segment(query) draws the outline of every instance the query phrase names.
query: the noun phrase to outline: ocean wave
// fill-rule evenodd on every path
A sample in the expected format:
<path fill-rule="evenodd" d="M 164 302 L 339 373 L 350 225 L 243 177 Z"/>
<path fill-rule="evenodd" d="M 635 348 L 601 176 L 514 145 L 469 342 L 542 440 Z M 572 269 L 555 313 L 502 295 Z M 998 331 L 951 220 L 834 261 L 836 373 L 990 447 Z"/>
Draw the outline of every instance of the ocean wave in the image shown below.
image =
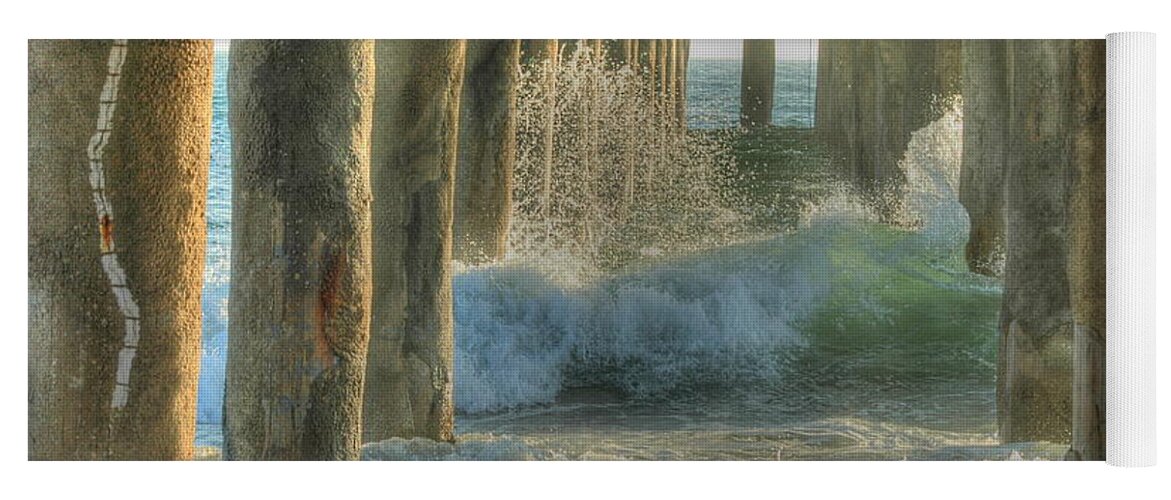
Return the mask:
<path fill-rule="evenodd" d="M 566 286 L 521 261 L 469 270 L 455 279 L 456 329 L 456 405 L 463 412 L 478 412 L 525 404 L 551 402 L 564 386 L 608 386 L 633 395 L 657 394 L 680 385 L 777 376 L 780 358 L 775 351 L 801 342 L 792 322 L 811 301 L 819 284 L 794 277 L 794 266 L 781 264 L 774 252 L 777 241 L 712 252 L 682 260 L 667 260 L 654 266 L 582 284 Z"/>
<path fill-rule="evenodd" d="M 905 194 L 919 228 L 893 228 L 880 223 L 868 206 L 846 191 L 810 206 L 797 228 L 706 250 L 662 252 L 671 242 L 645 248 L 636 260 L 616 270 L 597 271 L 587 252 L 577 257 L 574 252 L 509 255 L 503 262 L 475 267 L 458 266 L 453 284 L 455 327 L 455 403 L 461 413 L 479 413 L 553 402 L 567 387 L 605 387 L 639 399 L 697 387 L 747 385 L 751 382 L 780 381 L 791 374 L 789 363 L 806 347 L 830 344 L 835 348 L 890 344 L 889 339 L 961 339 L 965 356 L 996 332 L 987 324 L 966 324 L 972 316 L 994 318 L 1000 292 L 996 282 L 966 273 L 960 251 L 967 216 L 955 200 L 955 173 L 958 168 L 957 138 L 963 124 L 954 113 L 917 134 L 903 163 L 912 191 Z M 227 332 L 228 242 L 226 220 L 218 239 L 223 245 L 209 251 L 209 276 L 204 305 L 204 348 L 199 395 L 199 421 L 221 421 Z M 912 370 L 922 359 L 896 353 L 876 358 L 885 370 Z"/>

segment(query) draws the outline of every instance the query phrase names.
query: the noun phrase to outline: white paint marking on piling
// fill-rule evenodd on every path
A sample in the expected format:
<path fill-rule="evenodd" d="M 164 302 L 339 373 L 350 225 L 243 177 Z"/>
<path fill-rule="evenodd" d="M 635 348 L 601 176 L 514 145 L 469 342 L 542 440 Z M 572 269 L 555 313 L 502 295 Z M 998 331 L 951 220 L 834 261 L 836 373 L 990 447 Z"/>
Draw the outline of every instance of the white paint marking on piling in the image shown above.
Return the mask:
<path fill-rule="evenodd" d="M 94 191 L 92 194 L 96 212 L 98 213 L 98 219 L 99 225 L 101 220 L 101 216 L 105 213 L 105 201 L 101 196 L 100 192 Z"/>
<path fill-rule="evenodd" d="M 137 348 L 139 337 L 139 323 L 137 319 L 126 319 L 125 325 L 126 331 L 126 335 L 124 343 L 127 347 Z"/>
<path fill-rule="evenodd" d="M 129 387 L 122 385 L 116 385 L 114 391 L 112 401 L 112 408 L 122 408 L 127 404 L 129 393 Z"/>
<path fill-rule="evenodd" d="M 105 180 L 103 158 L 104 149 L 108 142 L 117 100 L 121 73 L 127 50 L 126 40 L 115 40 L 109 55 L 107 76 L 100 95 L 96 129 L 88 144 L 87 153 L 90 171 L 89 177 L 99 228 L 99 244 L 101 264 L 110 284 L 111 290 L 115 297 L 119 311 L 123 317 L 125 333 L 122 347 L 117 356 L 117 368 L 111 404 L 112 408 L 124 408 L 129 398 L 130 375 L 140 336 L 139 308 L 130 291 L 125 272 L 119 262 L 113 237 L 113 210 L 105 191 Z"/>

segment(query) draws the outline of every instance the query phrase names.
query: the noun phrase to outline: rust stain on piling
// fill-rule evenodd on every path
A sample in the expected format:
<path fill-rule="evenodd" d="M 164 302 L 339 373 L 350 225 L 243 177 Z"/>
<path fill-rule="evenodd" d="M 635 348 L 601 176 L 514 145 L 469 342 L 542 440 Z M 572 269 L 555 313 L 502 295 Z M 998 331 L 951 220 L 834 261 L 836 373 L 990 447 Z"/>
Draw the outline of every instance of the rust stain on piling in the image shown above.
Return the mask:
<path fill-rule="evenodd" d="M 100 232 L 102 248 L 101 249 L 103 253 L 113 251 L 113 221 L 109 214 L 103 214 L 100 219 Z"/>
<path fill-rule="evenodd" d="M 345 251 L 329 251 L 323 257 L 323 269 L 321 276 L 316 314 L 317 327 L 315 348 L 313 358 L 318 367 L 322 370 L 332 368 L 335 362 L 335 356 L 332 346 L 334 340 L 331 336 L 330 324 L 341 305 L 341 299 L 340 292 L 347 264 Z"/>

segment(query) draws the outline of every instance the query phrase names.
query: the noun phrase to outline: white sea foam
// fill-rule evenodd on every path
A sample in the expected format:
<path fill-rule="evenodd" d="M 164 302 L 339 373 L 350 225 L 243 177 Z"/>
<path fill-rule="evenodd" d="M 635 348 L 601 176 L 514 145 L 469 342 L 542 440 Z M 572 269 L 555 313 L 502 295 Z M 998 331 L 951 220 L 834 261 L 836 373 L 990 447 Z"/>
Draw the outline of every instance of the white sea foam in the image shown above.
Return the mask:
<path fill-rule="evenodd" d="M 900 162 L 900 168 L 905 174 L 907 181 L 902 193 L 905 211 L 904 217 L 916 220 L 920 233 L 930 239 L 933 244 L 948 248 L 961 248 L 966 242 L 970 226 L 967 212 L 959 202 L 958 194 L 963 145 L 962 98 L 956 97 L 941 105 L 945 112 L 942 117 L 912 134 L 912 138 Z"/>
<path fill-rule="evenodd" d="M 743 245 L 683 260 L 667 260 L 643 269 L 574 286 L 560 284 L 520 261 L 466 271 L 455 280 L 456 326 L 456 404 L 461 411 L 474 412 L 552 401 L 564 386 L 604 385 L 634 395 L 655 395 L 686 385 L 778 376 L 782 356 L 778 350 L 802 343 L 793 322 L 824 293 L 824 282 L 808 272 L 818 265 L 815 251 L 806 253 L 814 261 L 781 263 L 782 255 L 791 256 L 798 252 L 783 252 L 784 243 L 781 239 Z"/>

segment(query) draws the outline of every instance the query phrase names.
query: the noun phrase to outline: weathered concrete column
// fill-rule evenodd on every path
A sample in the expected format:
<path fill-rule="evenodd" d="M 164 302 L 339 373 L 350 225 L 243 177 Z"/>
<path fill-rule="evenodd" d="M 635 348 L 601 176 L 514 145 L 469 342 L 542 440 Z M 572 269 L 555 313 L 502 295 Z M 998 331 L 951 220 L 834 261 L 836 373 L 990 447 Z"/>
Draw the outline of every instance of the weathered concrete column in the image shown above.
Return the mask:
<path fill-rule="evenodd" d="M 903 116 L 902 139 L 904 143 L 892 145 L 892 149 L 898 149 L 897 154 L 900 160 L 913 132 L 929 124 L 942 115 L 942 109 L 937 105 L 936 98 L 943 97 L 943 84 L 949 77 L 944 74 L 951 69 L 939 66 L 940 45 L 935 40 L 912 39 L 890 44 L 896 48 L 889 62 L 892 76 L 884 91 L 888 93 L 899 93 L 902 100 L 899 107 L 888 111 L 889 116 L 900 112 Z M 960 92 L 958 87 L 953 91 Z"/>
<path fill-rule="evenodd" d="M 861 42 L 875 44 L 873 73 L 877 75 L 874 100 L 875 107 L 870 124 L 874 136 L 860 134 L 858 139 L 864 143 L 870 140 L 876 141 L 870 149 L 866 180 L 882 185 L 902 182 L 906 176 L 899 166 L 914 132 L 928 125 L 943 114 L 938 102 L 945 96 L 941 81 L 948 81 L 951 77 L 941 76 L 941 69 L 936 64 L 937 45 L 935 40 L 879 40 Z M 855 75 L 856 79 L 866 79 L 869 74 Z M 948 92 L 959 92 L 957 88 Z"/>
<path fill-rule="evenodd" d="M 654 86 L 658 101 L 663 102 L 669 91 L 668 85 L 670 68 L 669 63 L 671 59 L 672 49 L 671 39 L 659 39 L 656 44 L 657 48 L 656 52 L 657 60 L 655 65 Z"/>
<path fill-rule="evenodd" d="M 665 49 L 664 54 L 664 68 L 662 82 L 662 100 L 664 119 L 672 123 L 677 118 L 676 107 L 676 90 L 675 85 L 677 81 L 677 67 L 678 41 L 674 39 L 663 40 Z"/>
<path fill-rule="evenodd" d="M 554 148 L 556 116 L 558 71 L 560 56 L 559 41 L 555 39 L 523 40 L 521 59 L 523 65 L 537 72 L 542 80 L 541 86 L 544 97 L 542 123 L 539 129 L 540 136 L 534 147 L 534 154 L 541 158 L 541 180 L 538 196 L 538 210 L 543 220 L 547 214 L 551 203 L 552 175 L 554 159 Z"/>
<path fill-rule="evenodd" d="M 687 127 L 687 75 L 689 64 L 690 40 L 686 39 L 677 40 L 678 44 L 676 55 L 675 91 L 675 99 L 677 119 L 685 131 Z"/>
<path fill-rule="evenodd" d="M 940 96 L 947 96 L 961 94 L 962 88 L 964 65 L 963 40 L 947 39 L 930 40 L 934 50 L 933 69 L 932 73 L 935 77 L 933 93 Z"/>
<path fill-rule="evenodd" d="M 849 145 L 849 149 L 842 154 L 851 170 L 855 182 L 864 187 L 870 187 L 877 181 L 880 168 L 877 161 L 879 154 L 879 145 L 884 139 L 880 99 L 882 86 L 877 41 L 871 40 L 858 40 L 851 43 L 853 63 L 848 87 L 853 95 L 854 121 L 853 141 Z"/>
<path fill-rule="evenodd" d="M 657 40 L 651 39 L 640 39 L 636 41 L 636 59 L 638 67 L 645 70 L 653 67 L 658 59 L 655 53 Z"/>
<path fill-rule="evenodd" d="M 519 40 L 474 40 L 467 42 L 466 74 L 462 94 L 454 216 L 453 258 L 468 263 L 475 263 L 499 260 L 505 256 L 512 206 L 513 172 L 516 150 L 516 93 L 520 54 Z"/>
<path fill-rule="evenodd" d="M 818 51 L 818 70 L 816 91 L 815 134 L 839 160 L 845 160 L 854 151 L 857 107 L 853 105 L 856 101 L 856 94 L 852 88 L 855 61 L 854 52 L 854 40 L 820 40 Z"/>
<path fill-rule="evenodd" d="M 638 41 L 638 66 L 643 75 L 646 80 L 646 91 L 648 95 L 654 96 L 658 61 L 658 40 L 652 39 L 642 39 Z"/>
<path fill-rule="evenodd" d="M 1066 211 L 1071 173 L 1070 162 L 1071 85 L 1074 78 L 1071 61 L 1071 42 L 1064 40 L 1010 41 L 1013 68 L 1010 154 L 1004 174 L 1004 204 L 1006 257 L 997 386 L 1000 439 L 1005 443 L 1041 440 L 1067 443 L 1070 436 L 1071 402 L 1071 321 L 1069 287 L 1067 276 L 1067 230 Z"/>
<path fill-rule="evenodd" d="M 883 187 L 901 182 L 904 176 L 898 165 L 913 133 L 941 116 L 944 109 L 937 105 L 940 100 L 958 91 L 959 73 L 957 46 L 951 41 L 942 44 L 932 40 L 822 40 L 820 44 L 817 99 L 817 135 L 843 163 L 849 174 L 862 188 Z"/>
<path fill-rule="evenodd" d="M 33 41 L 29 42 L 29 326 L 29 458 L 60 460 L 93 459 L 175 460 L 192 459 L 200 346 L 202 274 L 206 240 L 204 211 L 210 155 L 213 43 L 208 40 L 132 41 Z"/>
<path fill-rule="evenodd" d="M 224 458 L 238 460 L 338 460 L 359 458 L 361 406 L 371 306 L 369 151 L 374 90 L 374 45 L 372 41 L 241 40 L 232 42 L 229 89 L 233 163 L 233 253 L 225 401 Z"/>
<path fill-rule="evenodd" d="M 741 83 L 741 100 L 740 125 L 744 127 L 765 126 L 770 125 L 773 102 L 776 57 L 775 50 L 775 40 L 743 40 Z"/>
<path fill-rule="evenodd" d="M 453 441 L 453 333 L 451 265 L 453 202 L 462 85 L 464 76 L 465 44 L 462 40 L 398 40 L 377 42 L 377 84 L 372 155 L 374 282 L 373 316 L 363 419 L 363 436 L 366 443 L 395 437 L 422 437 L 444 441 Z"/>
<path fill-rule="evenodd" d="M 612 69 L 618 69 L 632 63 L 631 55 L 634 53 L 633 46 L 637 41 L 628 39 L 612 39 L 604 41 L 606 59 Z"/>
<path fill-rule="evenodd" d="M 1012 131 L 1008 125 L 1010 107 L 1008 42 L 1004 40 L 965 40 L 963 44 L 964 59 L 963 74 L 964 117 L 963 138 L 963 152 L 958 201 L 965 207 L 970 219 L 970 230 L 965 252 L 969 270 L 990 276 L 996 273 L 996 262 L 1003 250 L 1004 228 L 1002 179 L 1007 158 L 1006 154 Z"/>
<path fill-rule="evenodd" d="M 1106 73 L 1105 44 L 1103 40 L 1078 40 L 1073 42 L 1075 76 L 1074 87 L 1074 112 L 1073 163 L 1077 176 L 1072 192 L 1070 215 L 1070 254 L 1069 271 L 1071 303 L 1074 317 L 1072 439 L 1070 458 L 1084 460 L 1106 460 L 1105 398 L 1106 270 Z"/>
<path fill-rule="evenodd" d="M 814 125 L 814 136 L 824 143 L 830 143 L 832 138 L 831 125 L 835 125 L 841 121 L 831 117 L 835 111 L 835 101 L 841 98 L 836 91 L 831 90 L 831 86 L 836 83 L 835 73 L 840 63 L 843 42 L 839 40 L 821 39 L 817 40 L 818 48 L 818 56 L 816 70 Z"/>
<path fill-rule="evenodd" d="M 525 39 L 521 41 L 521 64 L 526 65 L 532 65 L 541 63 L 555 56 L 559 57 L 559 42 L 554 39 Z"/>
<path fill-rule="evenodd" d="M 874 137 L 875 142 L 870 150 L 870 166 L 866 172 L 866 180 L 882 185 L 894 182 L 899 184 L 905 177 L 898 164 L 914 130 L 929 123 L 923 111 L 931 95 L 923 90 L 923 82 L 931 77 L 931 62 L 926 56 L 931 52 L 915 46 L 929 41 L 889 40 L 875 40 L 874 72 L 877 76 L 874 100 L 875 106 L 873 120 L 870 124 L 874 136 L 860 135 L 863 141 L 870 137 Z M 922 106 L 917 99 L 922 99 Z"/>

